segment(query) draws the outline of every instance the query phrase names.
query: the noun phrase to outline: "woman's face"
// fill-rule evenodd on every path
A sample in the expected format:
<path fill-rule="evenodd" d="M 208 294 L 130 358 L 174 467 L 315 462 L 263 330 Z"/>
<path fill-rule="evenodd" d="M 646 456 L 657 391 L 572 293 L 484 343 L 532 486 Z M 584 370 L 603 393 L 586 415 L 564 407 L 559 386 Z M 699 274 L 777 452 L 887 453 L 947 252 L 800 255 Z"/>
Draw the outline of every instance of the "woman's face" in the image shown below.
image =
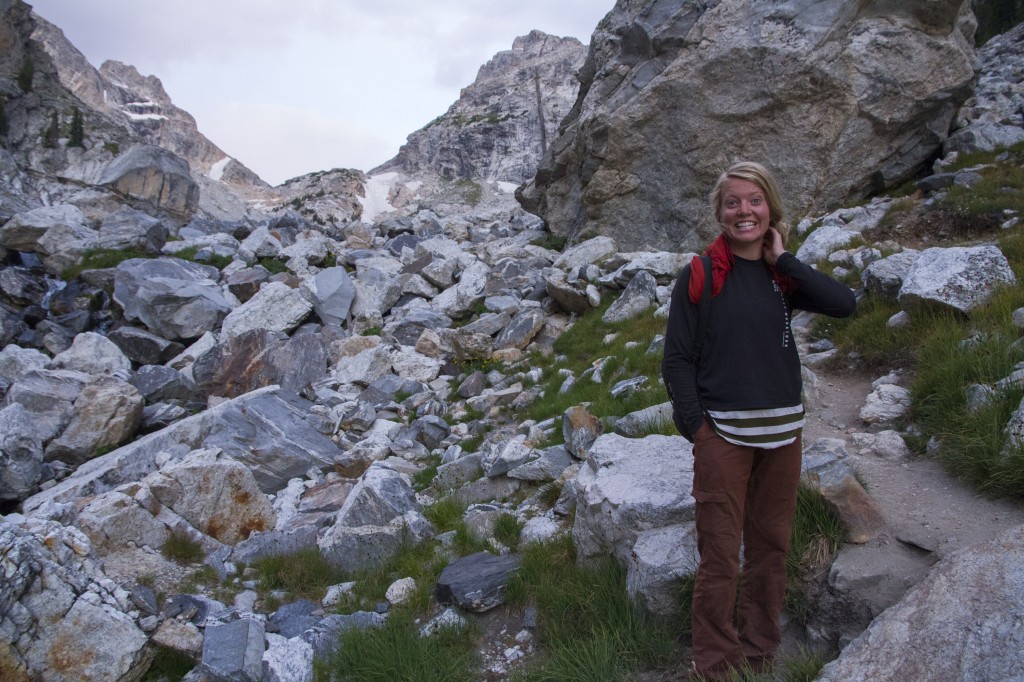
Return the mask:
<path fill-rule="evenodd" d="M 725 180 L 722 186 L 720 210 L 720 222 L 722 229 L 734 250 L 738 252 L 751 251 L 756 246 L 756 254 L 760 254 L 760 247 L 770 225 L 770 209 L 764 193 L 755 183 L 743 179 L 730 177 Z"/>

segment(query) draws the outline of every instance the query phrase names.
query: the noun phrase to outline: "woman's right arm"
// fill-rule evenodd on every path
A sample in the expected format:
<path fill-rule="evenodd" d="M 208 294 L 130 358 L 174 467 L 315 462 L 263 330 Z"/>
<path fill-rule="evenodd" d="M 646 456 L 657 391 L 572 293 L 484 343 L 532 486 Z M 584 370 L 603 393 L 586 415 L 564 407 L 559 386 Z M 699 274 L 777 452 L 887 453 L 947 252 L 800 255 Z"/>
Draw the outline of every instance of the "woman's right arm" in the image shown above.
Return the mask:
<path fill-rule="evenodd" d="M 673 289 L 666 332 L 662 368 L 662 376 L 673 407 L 673 417 L 676 427 L 683 436 L 692 442 L 695 435 L 703 423 L 703 414 L 698 397 L 696 381 L 696 370 L 692 361 L 692 353 L 698 317 L 698 307 L 690 302 L 688 292 L 690 269 L 688 264 L 681 272 Z"/>

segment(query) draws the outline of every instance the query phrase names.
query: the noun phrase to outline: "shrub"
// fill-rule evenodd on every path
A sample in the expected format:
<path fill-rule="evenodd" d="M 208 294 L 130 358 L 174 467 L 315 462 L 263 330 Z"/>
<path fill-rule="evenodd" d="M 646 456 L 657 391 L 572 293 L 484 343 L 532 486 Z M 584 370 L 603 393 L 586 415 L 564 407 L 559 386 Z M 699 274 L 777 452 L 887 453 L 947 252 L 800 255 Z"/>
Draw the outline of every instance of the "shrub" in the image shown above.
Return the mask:
<path fill-rule="evenodd" d="M 17 77 L 17 82 L 20 89 L 25 93 L 32 92 L 35 69 L 34 63 L 31 56 L 26 55 L 18 72 Z"/>
<path fill-rule="evenodd" d="M 80 109 L 77 106 L 72 109 L 72 117 L 70 125 L 68 147 L 75 147 L 84 148 L 84 127 Z"/>

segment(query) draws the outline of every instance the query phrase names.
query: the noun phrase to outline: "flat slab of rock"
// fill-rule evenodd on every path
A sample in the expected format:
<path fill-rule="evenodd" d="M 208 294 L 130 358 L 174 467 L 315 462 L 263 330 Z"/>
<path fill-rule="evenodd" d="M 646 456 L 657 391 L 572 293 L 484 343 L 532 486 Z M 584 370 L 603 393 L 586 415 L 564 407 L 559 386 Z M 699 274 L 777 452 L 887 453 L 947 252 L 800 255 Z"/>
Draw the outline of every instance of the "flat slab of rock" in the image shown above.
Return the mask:
<path fill-rule="evenodd" d="M 521 557 L 517 555 L 496 556 L 485 552 L 480 552 L 455 561 L 446 567 L 439 576 L 435 591 L 435 596 L 441 604 L 455 604 L 464 609 L 476 612 L 484 612 L 497 606 L 503 602 L 505 585 L 521 564 Z"/>

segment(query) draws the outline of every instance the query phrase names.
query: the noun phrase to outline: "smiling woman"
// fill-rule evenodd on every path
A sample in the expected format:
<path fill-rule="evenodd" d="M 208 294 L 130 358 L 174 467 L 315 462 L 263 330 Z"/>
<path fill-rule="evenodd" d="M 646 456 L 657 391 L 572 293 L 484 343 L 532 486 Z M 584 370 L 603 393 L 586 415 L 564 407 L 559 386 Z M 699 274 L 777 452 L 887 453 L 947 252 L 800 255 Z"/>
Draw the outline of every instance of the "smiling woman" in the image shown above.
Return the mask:
<path fill-rule="evenodd" d="M 374 3 L 324 3 L 314 0 L 296 0 L 287 4 L 270 2 L 184 0 L 174 3 L 101 0 L 81 4 L 62 0 L 36 0 L 31 3 L 37 13 L 60 28 L 94 66 L 110 58 L 135 66 L 142 74 L 156 74 L 178 106 L 193 114 L 205 136 L 273 184 L 305 173 L 337 167 L 371 169 L 393 156 L 409 134 L 430 122 L 457 100 L 461 88 L 472 82 L 477 70 L 499 51 L 509 49 L 515 38 L 536 29 L 555 35 L 574 36 L 586 43 L 598 22 L 614 5 L 613 0 L 569 0 L 555 4 L 542 0 L 480 4 L 451 0 L 423 3 L 407 0 L 390 0 Z"/>
<path fill-rule="evenodd" d="M 693 660 L 698 672 L 709 680 L 729 680 L 735 672 L 748 667 L 759 673 L 770 667 L 781 637 L 780 615 L 786 586 L 786 555 L 789 548 L 801 463 L 804 416 L 800 361 L 789 323 L 793 308 L 842 317 L 853 313 L 856 299 L 848 288 L 796 259 L 785 250 L 786 225 L 782 222 L 782 205 L 774 178 L 762 164 L 740 161 L 721 174 L 711 194 L 712 209 L 721 231 L 703 258 L 695 258 L 681 273 L 672 293 L 662 369 L 678 431 L 693 443 L 695 517 L 700 558 L 692 598 Z M 743 583 L 739 584 L 741 547 Z"/>

